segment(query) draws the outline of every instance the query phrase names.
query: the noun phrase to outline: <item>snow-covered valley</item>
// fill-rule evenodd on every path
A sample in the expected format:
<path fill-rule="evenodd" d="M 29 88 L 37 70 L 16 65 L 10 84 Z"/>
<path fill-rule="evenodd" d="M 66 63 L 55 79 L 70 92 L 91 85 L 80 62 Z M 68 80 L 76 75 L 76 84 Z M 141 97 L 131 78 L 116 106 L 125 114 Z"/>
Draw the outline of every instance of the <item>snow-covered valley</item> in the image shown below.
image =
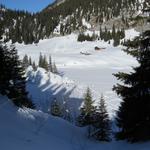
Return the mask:
<path fill-rule="evenodd" d="M 42 40 L 36 45 L 28 45 L 16 44 L 16 49 L 17 47 L 19 55 L 22 59 L 25 54 L 31 57 L 33 61 L 34 61 L 38 64 L 39 57 L 40 53 L 47 56 L 47 60 L 51 54 L 53 61 L 55 61 L 57 65 L 58 69 L 63 77 L 66 77 L 74 83 L 72 84 L 76 87 L 69 96 L 78 99 L 82 99 L 83 94 L 88 86 L 92 89 L 94 100 L 98 101 L 100 96 L 102 92 L 105 97 L 110 117 L 113 117 L 115 114 L 115 112 L 118 108 L 120 100 L 117 96 L 112 90 L 113 86 L 118 82 L 112 73 L 118 73 L 116 72 L 123 71 L 127 72 L 131 71 L 131 66 L 138 65 L 135 59 L 121 50 L 124 48 L 122 46 L 114 47 L 111 41 L 111 45 L 104 41 L 84 42 L 77 42 L 77 34 L 72 34 L 67 36 L 61 37 L 55 37 L 51 39 Z M 125 39 L 132 39 L 139 34 L 139 33 L 134 30 L 135 29 L 131 29 L 126 31 Z M 96 46 L 100 48 L 105 48 L 97 52 L 95 49 Z M 85 55 L 80 52 L 88 53 L 91 55 Z M 37 95 L 40 97 L 43 99 L 43 96 Z M 46 93 L 44 97 L 47 97 Z M 90 31 L 87 32 L 90 34 Z M 36 99 L 42 99 L 38 98 Z"/>
<path fill-rule="evenodd" d="M 62 102 L 66 98 L 68 107 L 72 113 L 73 117 L 76 117 L 80 106 L 82 105 L 82 99 L 86 88 L 90 86 L 96 105 L 102 93 L 106 101 L 108 111 L 111 118 L 113 118 L 121 100 L 112 90 L 113 86 L 118 82 L 113 74 L 120 71 L 129 72 L 132 70 L 132 66 L 138 65 L 136 60 L 122 51 L 123 47 L 121 46 L 116 47 L 103 41 L 87 42 L 77 42 L 77 35 L 73 34 L 64 37 L 56 37 L 49 39 L 41 40 L 37 45 L 31 44 L 33 45 L 14 44 L 18 50 L 18 53 L 21 59 L 22 59 L 26 53 L 29 56 L 38 64 L 40 52 L 46 55 L 48 60 L 50 54 L 55 62 L 61 75 L 62 76 L 47 72 L 43 68 L 38 68 L 37 71 L 33 71 L 31 67 L 28 68 L 26 73 L 28 78 L 27 83 L 27 88 L 30 97 L 36 106 L 37 110 L 33 110 L 25 108 L 17 108 L 5 97 L 0 95 L 0 149 L 5 150 L 13 149 L 14 150 L 50 150 L 99 150 L 97 149 L 105 150 L 149 150 L 150 144 L 149 142 L 146 143 L 130 144 L 125 141 L 115 141 L 115 139 L 108 143 L 95 141 L 95 140 L 87 138 L 86 128 L 81 128 L 74 125 L 60 118 L 51 116 L 49 112 L 50 103 L 52 99 L 57 98 Z M 126 32 L 126 39 L 131 39 L 140 33 L 132 29 L 127 31 Z M 96 46 L 104 49 L 100 51 L 95 50 Z M 84 55 L 80 52 L 89 53 L 91 55 Z"/>

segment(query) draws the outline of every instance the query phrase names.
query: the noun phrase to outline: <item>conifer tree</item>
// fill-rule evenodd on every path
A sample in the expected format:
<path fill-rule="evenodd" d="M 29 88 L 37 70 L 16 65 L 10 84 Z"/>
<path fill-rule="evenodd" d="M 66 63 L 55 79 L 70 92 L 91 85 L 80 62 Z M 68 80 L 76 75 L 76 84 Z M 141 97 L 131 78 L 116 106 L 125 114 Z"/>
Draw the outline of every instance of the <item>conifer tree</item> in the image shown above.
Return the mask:
<path fill-rule="evenodd" d="M 93 135 L 94 138 L 100 141 L 110 141 L 111 128 L 110 123 L 110 122 L 107 110 L 106 109 L 105 101 L 103 95 L 102 95 L 100 99 L 100 103 L 99 104 L 94 118 L 95 118 L 94 124 L 93 125 L 95 129 L 94 129 L 95 131 Z"/>
<path fill-rule="evenodd" d="M 9 48 L 5 47 L 7 46 L 0 45 L 0 66 L 0 93 L 8 96 L 14 103 L 16 105 L 20 107 L 24 107 L 23 106 L 27 107 L 34 108 L 33 104 L 32 103 L 29 99 L 27 95 L 28 94 L 26 91 L 26 80 L 24 76 L 25 71 L 24 70 L 22 66 L 22 62 L 19 59 L 18 54 L 17 56 L 17 51 L 14 46 L 12 46 Z"/>
<path fill-rule="evenodd" d="M 51 114 L 54 116 L 61 117 L 62 116 L 61 107 L 56 98 L 55 98 L 51 105 Z"/>
<path fill-rule="evenodd" d="M 115 37 L 116 35 L 116 29 L 114 24 L 113 23 L 112 32 L 112 37 Z"/>
<path fill-rule="evenodd" d="M 38 66 L 41 67 L 42 67 L 43 59 L 43 57 L 41 53 L 40 53 Z"/>
<path fill-rule="evenodd" d="M 39 67 L 43 68 L 48 71 L 49 68 L 47 60 L 45 55 L 43 56 L 40 52 L 39 61 Z"/>
<path fill-rule="evenodd" d="M 52 58 L 53 57 L 49 56 L 49 69 L 47 69 L 51 72 L 53 72 L 53 67 L 52 62 Z"/>
<path fill-rule="evenodd" d="M 117 126 L 121 129 L 119 130 L 121 131 L 116 134 L 117 139 L 125 139 L 131 142 L 150 140 L 150 87 L 150 36 L 150 30 L 148 30 L 132 41 L 128 41 L 125 45 L 128 47 L 125 51 L 135 57 L 139 63 L 139 67 L 134 67 L 132 72 L 128 74 L 129 73 L 123 73 L 121 72 L 115 75 L 117 79 L 121 80 L 124 84 L 117 84 L 114 88 L 118 95 L 122 96 L 122 101 L 118 111 L 116 121 L 117 119 Z"/>
<path fill-rule="evenodd" d="M 28 57 L 26 54 L 23 59 L 23 66 L 25 69 L 29 66 L 29 62 Z"/>
<path fill-rule="evenodd" d="M 35 61 L 33 61 L 32 66 L 33 70 L 36 71 L 37 71 L 37 67 L 35 63 Z"/>
<path fill-rule="evenodd" d="M 45 54 L 42 60 L 42 66 L 41 67 L 45 69 L 47 72 L 48 70 L 48 64 Z"/>
<path fill-rule="evenodd" d="M 52 69 L 53 67 L 53 73 L 58 74 L 58 70 L 56 65 L 54 61 L 53 64 Z"/>
<path fill-rule="evenodd" d="M 9 87 L 10 83 L 9 82 L 11 78 L 9 72 L 11 69 L 9 66 L 10 64 L 10 58 L 9 51 L 8 47 L 4 46 L 3 47 L 3 43 L 0 43 L 0 67 L 1 65 L 0 70 L 0 93 L 5 95 L 6 93 L 6 96 L 9 92 Z"/>
<path fill-rule="evenodd" d="M 30 56 L 29 58 L 29 64 L 31 67 L 32 64 L 32 60 Z"/>
<path fill-rule="evenodd" d="M 10 86 L 10 93 L 8 95 L 14 102 L 17 106 L 21 107 L 24 106 L 33 108 L 32 102 L 28 99 L 27 94 L 28 94 L 26 90 L 26 80 L 24 76 L 25 72 L 22 66 L 21 65 L 21 61 L 20 63 L 19 58 L 17 54 L 17 51 L 13 45 L 10 50 L 11 63 L 10 67 L 12 68 L 10 73 L 12 78 L 12 79 L 11 83 L 12 82 Z"/>
<path fill-rule="evenodd" d="M 100 27 L 100 32 L 99 30 L 100 34 L 99 32 L 100 36 L 100 39 L 103 40 L 103 33 L 101 25 Z"/>
<path fill-rule="evenodd" d="M 115 47 L 119 45 L 120 44 L 120 40 L 118 36 L 117 35 L 112 39 L 114 39 L 113 46 Z"/>
<path fill-rule="evenodd" d="M 84 104 L 80 111 L 81 111 L 81 113 L 79 117 L 78 118 L 79 125 L 84 126 L 92 125 L 94 120 L 95 107 L 93 105 L 94 101 L 92 99 L 92 94 L 90 88 L 87 88 L 86 92 L 84 96 Z"/>

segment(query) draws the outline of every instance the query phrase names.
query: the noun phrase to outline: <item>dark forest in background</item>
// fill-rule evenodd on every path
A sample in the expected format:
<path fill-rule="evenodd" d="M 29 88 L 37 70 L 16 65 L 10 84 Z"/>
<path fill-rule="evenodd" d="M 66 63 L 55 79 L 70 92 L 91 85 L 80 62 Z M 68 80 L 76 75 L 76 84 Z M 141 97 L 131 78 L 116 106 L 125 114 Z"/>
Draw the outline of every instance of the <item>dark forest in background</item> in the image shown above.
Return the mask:
<path fill-rule="evenodd" d="M 68 0 L 58 5 L 55 3 L 50 5 L 42 11 L 36 14 L 32 14 L 28 12 L 16 10 L 7 9 L 2 4 L 0 7 L 0 36 L 4 35 L 4 41 L 6 42 L 12 39 L 12 43 L 18 42 L 20 43 L 24 42 L 26 44 L 38 43 L 39 39 L 48 38 L 53 36 L 53 32 L 57 25 L 60 24 L 60 34 L 62 35 L 69 34 L 77 30 L 83 30 L 87 27 L 85 27 L 82 22 L 83 17 L 86 21 L 90 21 L 94 16 L 95 23 L 101 24 L 105 21 L 109 20 L 112 18 L 120 16 L 123 22 L 128 26 L 128 21 L 126 16 L 122 13 L 124 10 L 129 11 L 133 10 L 138 11 L 140 5 L 137 0 L 106 0 L 92 0 L 88 0 L 84 1 L 80 0 Z M 146 7 L 146 1 L 143 6 Z M 65 18 L 66 22 L 63 22 Z"/>

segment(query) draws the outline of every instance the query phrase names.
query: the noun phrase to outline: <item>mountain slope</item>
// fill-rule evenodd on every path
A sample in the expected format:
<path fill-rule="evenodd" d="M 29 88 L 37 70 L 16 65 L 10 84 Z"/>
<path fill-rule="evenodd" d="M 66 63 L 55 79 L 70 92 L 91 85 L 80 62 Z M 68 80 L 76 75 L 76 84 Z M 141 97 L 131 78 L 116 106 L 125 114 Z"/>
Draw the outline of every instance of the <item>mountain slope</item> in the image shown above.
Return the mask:
<path fill-rule="evenodd" d="M 13 11 L 2 6 L 1 5 L 0 12 L 0 24 L 1 32 L 0 30 L 1 35 L 5 41 L 12 39 L 12 43 L 17 42 L 21 43 L 24 42 L 28 44 L 35 42 L 36 43 L 41 39 L 45 38 L 49 38 L 55 35 L 62 35 L 69 34 L 75 31 L 79 31 L 81 32 L 87 29 L 86 23 L 90 24 L 90 29 L 93 30 L 97 29 L 98 31 L 100 24 L 104 29 L 105 25 L 109 30 L 112 29 L 113 24 L 118 28 L 127 28 L 141 26 L 145 25 L 145 15 L 143 16 L 142 10 L 148 6 L 150 1 L 146 0 L 105 0 L 88 0 L 84 1 L 78 0 L 66 0 L 64 1 L 57 1 L 52 4 L 40 12 L 35 14 L 31 14 L 27 12 L 21 11 Z"/>
<path fill-rule="evenodd" d="M 47 114 L 41 113 L 43 112 L 28 109 L 24 108 L 25 109 L 19 109 L 14 106 L 6 97 L 0 95 L 0 134 L 0 148 L 4 150 L 8 150 L 13 149 L 18 150 L 22 149 L 23 150 L 34 150 L 32 149 L 40 150 L 44 149 L 45 150 L 53 149 L 54 150 L 84 150 L 82 149 L 91 150 L 99 150 L 97 149 L 106 150 L 127 150 L 125 149 L 132 150 L 134 149 L 139 150 L 149 150 L 150 143 L 138 144 L 129 144 L 125 142 L 114 141 L 106 143 L 95 142 L 86 138 L 86 133 L 84 128 L 76 127 L 63 120 L 56 117 L 53 117 Z"/>
<path fill-rule="evenodd" d="M 58 150 L 61 148 L 65 150 L 69 150 L 73 149 L 74 145 L 76 145 L 76 140 L 73 140 L 73 136 L 77 136 L 78 134 L 78 137 L 83 139 L 85 138 L 82 130 L 68 123 L 61 119 L 53 117 L 47 114 L 45 114 L 39 111 L 30 110 L 25 108 L 23 109 L 19 109 L 13 106 L 9 100 L 5 97 L 0 96 L 0 121 L 1 119 L 0 128 L 0 133 L 1 131 L 0 140 L 0 148 L 6 150 L 13 149 L 17 150 L 21 149 L 26 150 L 34 150 L 32 149 L 40 150 L 44 148 L 46 150 L 53 148 L 52 149 Z M 73 135 L 74 132 L 77 135 Z"/>

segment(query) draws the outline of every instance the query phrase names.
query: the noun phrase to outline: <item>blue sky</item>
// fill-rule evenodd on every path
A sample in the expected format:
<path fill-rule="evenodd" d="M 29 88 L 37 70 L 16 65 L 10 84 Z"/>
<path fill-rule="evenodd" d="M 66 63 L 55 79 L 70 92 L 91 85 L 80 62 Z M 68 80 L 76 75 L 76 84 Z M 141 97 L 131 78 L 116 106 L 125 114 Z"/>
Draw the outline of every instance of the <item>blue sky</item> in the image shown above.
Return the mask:
<path fill-rule="evenodd" d="M 54 1 L 55 0 L 0 0 L 0 4 L 4 4 L 5 6 L 9 8 L 22 10 L 26 10 L 30 12 L 37 12 L 41 10 L 46 7 L 46 6 Z"/>

